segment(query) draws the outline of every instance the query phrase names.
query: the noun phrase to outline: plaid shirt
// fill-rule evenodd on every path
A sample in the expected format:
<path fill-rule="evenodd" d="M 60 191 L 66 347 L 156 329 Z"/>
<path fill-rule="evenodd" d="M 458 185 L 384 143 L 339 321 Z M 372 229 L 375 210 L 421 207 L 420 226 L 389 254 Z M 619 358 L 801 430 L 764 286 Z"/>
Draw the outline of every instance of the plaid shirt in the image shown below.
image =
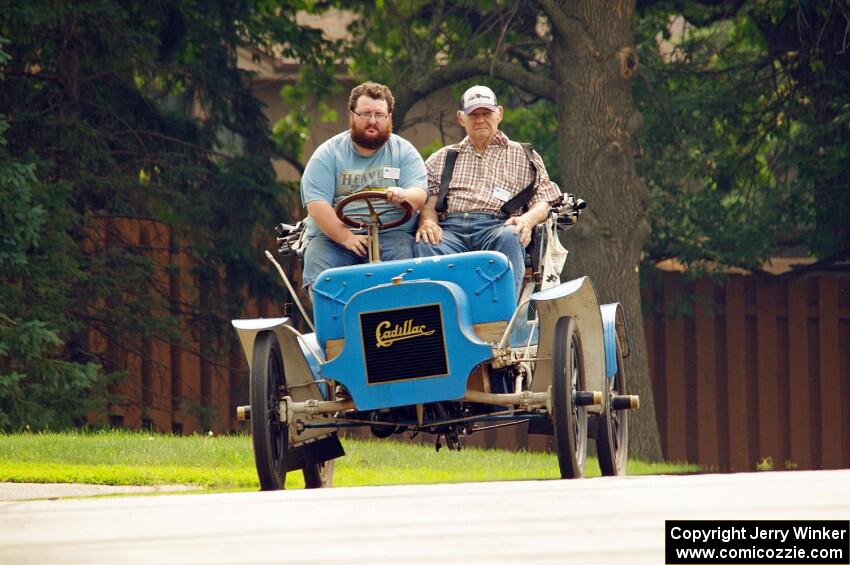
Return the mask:
<path fill-rule="evenodd" d="M 532 181 L 534 170 L 520 144 L 511 140 L 498 129 L 483 155 L 477 154 L 468 136 L 454 147 L 459 150 L 447 196 L 447 214 L 473 211 L 501 214 L 500 209 L 505 202 L 520 192 Z M 539 170 L 535 182 L 535 191 L 528 204 L 529 208 L 540 201 L 553 202 L 562 194 L 559 188 L 549 177 L 539 154 L 535 151 L 533 155 Z M 448 150 L 451 146 L 447 146 L 432 154 L 426 162 L 429 196 L 436 198 L 439 193 L 443 168 Z M 501 201 L 495 193 L 498 188 L 504 189 L 510 195 Z"/>

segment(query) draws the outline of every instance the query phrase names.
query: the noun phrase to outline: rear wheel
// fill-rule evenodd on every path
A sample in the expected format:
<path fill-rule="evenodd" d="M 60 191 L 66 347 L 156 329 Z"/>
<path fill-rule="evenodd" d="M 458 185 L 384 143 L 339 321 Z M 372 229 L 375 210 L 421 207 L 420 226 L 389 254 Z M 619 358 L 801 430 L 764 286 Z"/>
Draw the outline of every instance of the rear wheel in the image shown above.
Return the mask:
<path fill-rule="evenodd" d="M 604 476 L 624 475 L 626 471 L 628 452 L 628 410 L 614 410 L 612 404 L 613 395 L 627 395 L 626 378 L 619 340 L 616 341 L 616 351 L 617 371 L 613 378 L 607 380 L 607 397 L 605 403 L 605 410 L 598 420 L 596 439 L 598 458 L 601 471 Z"/>
<path fill-rule="evenodd" d="M 310 463 L 306 464 L 303 470 L 303 474 L 306 488 L 328 488 L 332 486 L 332 482 L 334 470 L 334 460 L 332 459 L 319 463 Z"/>
<path fill-rule="evenodd" d="M 560 470 L 561 478 L 578 478 L 583 476 L 586 457 L 588 420 L 586 408 L 577 406 L 575 400 L 575 393 L 585 389 L 586 379 L 581 346 L 581 339 L 575 319 L 563 316 L 556 324 L 554 335 L 552 394 L 552 416 L 555 442 Z"/>
<path fill-rule="evenodd" d="M 280 422 L 279 408 L 280 400 L 286 394 L 285 379 L 279 343 L 273 332 L 268 331 L 259 334 L 255 340 L 250 381 L 251 417 L 252 439 L 255 460 L 261 491 L 283 489 L 287 467 L 288 427 Z"/>

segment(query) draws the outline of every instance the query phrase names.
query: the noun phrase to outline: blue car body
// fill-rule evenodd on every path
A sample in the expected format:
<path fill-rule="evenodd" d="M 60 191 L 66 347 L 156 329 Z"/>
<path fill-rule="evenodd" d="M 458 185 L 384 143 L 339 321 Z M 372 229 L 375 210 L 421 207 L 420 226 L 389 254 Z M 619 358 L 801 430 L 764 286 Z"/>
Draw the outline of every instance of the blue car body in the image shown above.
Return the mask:
<path fill-rule="evenodd" d="M 361 265 L 327 270 L 316 283 L 313 290 L 317 340 L 327 348 L 328 341 L 345 339 L 341 353 L 319 366 L 320 377 L 346 385 L 359 411 L 463 398 L 469 375 L 475 366 L 491 359 L 493 345 L 484 341 L 476 332 L 475 325 L 500 322 L 506 326 L 514 312 L 516 300 L 509 263 L 503 254 L 483 251 L 441 257 Z"/>

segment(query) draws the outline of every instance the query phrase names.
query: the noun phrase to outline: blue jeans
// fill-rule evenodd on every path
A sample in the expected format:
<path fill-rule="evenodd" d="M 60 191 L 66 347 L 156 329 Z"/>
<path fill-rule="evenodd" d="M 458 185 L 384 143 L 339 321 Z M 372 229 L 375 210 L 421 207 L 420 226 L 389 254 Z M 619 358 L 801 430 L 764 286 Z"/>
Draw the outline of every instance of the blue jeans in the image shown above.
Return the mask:
<path fill-rule="evenodd" d="M 439 224 L 442 229 L 442 241 L 436 245 L 420 242 L 413 244 L 416 257 L 426 257 L 481 250 L 489 250 L 501 252 L 508 258 L 512 268 L 515 287 L 519 297 L 525 269 L 525 253 L 514 226 L 504 226 L 505 217 L 488 214 L 486 213 L 463 213 L 451 214 Z"/>
<path fill-rule="evenodd" d="M 303 254 L 303 267 L 302 278 L 304 287 L 310 286 L 325 269 L 364 263 L 368 261 L 368 257 L 360 257 L 332 240 L 322 233 L 318 233 L 308 243 Z M 379 234 L 382 261 L 413 258 L 413 234 L 400 230 L 383 232 Z"/>

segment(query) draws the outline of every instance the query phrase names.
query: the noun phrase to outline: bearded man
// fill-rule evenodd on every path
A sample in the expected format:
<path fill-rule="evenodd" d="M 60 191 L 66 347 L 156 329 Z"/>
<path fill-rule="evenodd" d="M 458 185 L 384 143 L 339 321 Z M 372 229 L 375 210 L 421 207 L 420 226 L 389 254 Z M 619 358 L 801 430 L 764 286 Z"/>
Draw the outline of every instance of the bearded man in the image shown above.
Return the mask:
<path fill-rule="evenodd" d="M 394 99 L 389 87 L 373 82 L 366 82 L 352 89 L 349 100 L 349 130 L 336 135 L 319 146 L 310 158 L 301 180 L 301 197 L 308 214 L 306 236 L 308 240 L 304 253 L 303 285 L 308 288 L 325 269 L 365 262 L 368 255 L 368 239 L 364 230 L 351 229 L 336 217 L 334 206 L 350 193 L 366 188 L 385 187 L 387 195 L 386 209 L 406 201 L 417 212 L 427 200 L 427 177 L 423 160 L 412 144 L 392 132 L 392 114 Z M 381 260 L 391 260 L 412 258 L 413 234 L 419 218 L 415 215 L 402 225 L 381 232 Z M 402 216 L 401 208 L 381 214 L 382 222 L 387 223 Z M 376 205 L 379 212 L 384 209 Z"/>

